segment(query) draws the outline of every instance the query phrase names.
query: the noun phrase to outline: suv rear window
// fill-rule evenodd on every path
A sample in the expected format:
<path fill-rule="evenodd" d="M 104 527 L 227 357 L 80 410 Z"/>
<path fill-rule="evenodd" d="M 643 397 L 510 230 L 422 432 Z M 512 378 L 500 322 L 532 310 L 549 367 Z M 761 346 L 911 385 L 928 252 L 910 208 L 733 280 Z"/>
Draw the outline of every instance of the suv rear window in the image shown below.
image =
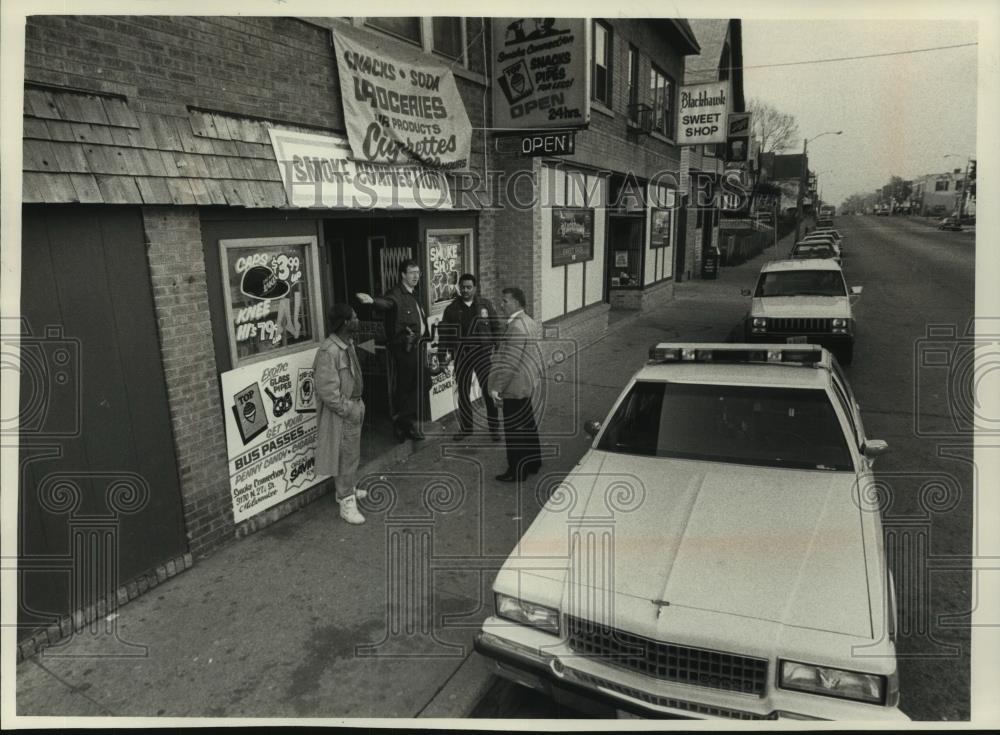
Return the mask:
<path fill-rule="evenodd" d="M 756 297 L 791 296 L 847 296 L 846 285 L 840 272 L 833 270 L 790 270 L 788 271 L 773 271 L 761 274 L 754 295 Z"/>
<path fill-rule="evenodd" d="M 851 456 L 834 408 L 824 390 L 637 381 L 609 422 L 598 448 L 610 452 L 655 457 L 665 457 L 788 468 L 853 471 Z"/>

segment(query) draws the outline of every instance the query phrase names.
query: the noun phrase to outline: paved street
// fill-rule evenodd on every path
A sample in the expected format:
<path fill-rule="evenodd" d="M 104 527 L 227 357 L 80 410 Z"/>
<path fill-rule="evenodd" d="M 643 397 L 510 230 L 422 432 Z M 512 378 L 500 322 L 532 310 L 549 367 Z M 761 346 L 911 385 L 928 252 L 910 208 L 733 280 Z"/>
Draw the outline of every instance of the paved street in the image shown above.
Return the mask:
<path fill-rule="evenodd" d="M 886 498 L 884 517 L 888 554 L 892 555 L 900 618 L 898 646 L 902 710 L 915 720 L 955 720 L 969 717 L 969 629 L 964 625 L 971 602 L 967 556 L 971 550 L 973 469 L 963 445 L 971 439 L 967 432 L 953 430 L 947 381 L 943 371 L 918 367 L 929 325 L 949 325 L 961 336 L 974 312 L 975 237 L 972 233 L 940 232 L 919 219 L 868 217 L 839 217 L 835 223 L 845 237 L 847 284 L 865 287 L 856 309 L 859 325 L 854 364 L 846 370 L 861 404 L 868 435 L 889 441 L 890 452 L 875 465 Z M 773 256 L 770 250 L 750 264 L 725 272 L 717 290 L 700 289 L 690 296 L 680 287 L 678 300 L 665 312 L 636 319 L 629 329 L 635 347 L 660 335 L 672 339 L 705 341 L 722 337 L 738 324 L 746 308 L 737 297 L 740 286 L 750 287 L 761 262 Z M 475 711 L 482 717 L 563 717 L 614 716 L 598 709 L 574 710 L 531 693 L 518 695 L 516 686 L 499 681 Z"/>

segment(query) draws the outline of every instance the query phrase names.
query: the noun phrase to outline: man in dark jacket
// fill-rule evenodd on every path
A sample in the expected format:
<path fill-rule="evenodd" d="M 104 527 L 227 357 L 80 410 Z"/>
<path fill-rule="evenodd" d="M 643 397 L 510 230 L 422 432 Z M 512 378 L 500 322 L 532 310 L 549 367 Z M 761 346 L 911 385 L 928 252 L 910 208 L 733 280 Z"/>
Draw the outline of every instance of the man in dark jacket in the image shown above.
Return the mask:
<path fill-rule="evenodd" d="M 368 294 L 358 293 L 357 297 L 362 303 L 371 304 L 384 312 L 386 340 L 395 375 L 395 383 L 393 392 L 394 420 L 394 431 L 397 441 L 404 441 L 407 436 L 417 441 L 425 438 L 420 423 L 421 403 L 429 388 L 429 375 L 422 364 L 427 342 L 430 336 L 418 286 L 421 273 L 418 263 L 413 259 L 403 261 L 399 267 L 400 280 L 396 285 L 380 297 L 374 299 Z"/>
<path fill-rule="evenodd" d="M 496 341 L 498 327 L 495 310 L 489 300 L 478 295 L 475 276 L 467 273 L 462 275 L 458 283 L 459 293 L 446 308 L 438 326 L 439 346 L 451 354 L 454 360 L 455 379 L 457 384 L 459 433 L 454 435 L 454 441 L 460 441 L 473 433 L 474 415 L 470 394 L 473 374 L 475 375 L 483 395 L 487 413 L 487 425 L 495 442 L 500 440 L 497 404 L 486 398 L 487 384 L 492 354 Z"/>

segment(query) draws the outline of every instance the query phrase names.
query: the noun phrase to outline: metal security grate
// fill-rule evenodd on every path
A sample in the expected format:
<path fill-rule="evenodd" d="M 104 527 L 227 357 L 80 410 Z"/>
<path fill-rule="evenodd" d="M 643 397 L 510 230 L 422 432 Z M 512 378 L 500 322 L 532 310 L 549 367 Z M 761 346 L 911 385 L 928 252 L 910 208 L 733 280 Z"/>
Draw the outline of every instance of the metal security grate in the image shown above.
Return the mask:
<path fill-rule="evenodd" d="M 569 645 L 575 652 L 599 658 L 608 663 L 660 679 L 724 690 L 740 692 L 762 696 L 765 691 L 768 668 L 767 660 L 661 642 L 570 616 L 566 616 Z"/>
<path fill-rule="evenodd" d="M 701 704 L 657 695 L 646 692 L 582 672 L 574 671 L 572 677 L 598 687 L 616 692 L 652 705 L 680 710 L 707 717 L 741 720 L 772 720 L 777 719 L 777 713 L 772 713 L 764 715 L 744 711 Z"/>
<path fill-rule="evenodd" d="M 783 333 L 829 333 L 831 330 L 831 319 L 827 318 L 773 318 L 768 320 L 768 331 Z"/>

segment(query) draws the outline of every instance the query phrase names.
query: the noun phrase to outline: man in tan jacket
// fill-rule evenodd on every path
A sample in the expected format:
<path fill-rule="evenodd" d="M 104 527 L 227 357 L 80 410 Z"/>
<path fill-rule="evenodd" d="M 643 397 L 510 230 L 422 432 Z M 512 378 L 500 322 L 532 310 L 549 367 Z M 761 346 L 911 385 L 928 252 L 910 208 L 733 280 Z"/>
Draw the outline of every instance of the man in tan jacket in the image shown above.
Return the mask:
<path fill-rule="evenodd" d="M 333 476 L 341 517 L 350 524 L 362 524 L 366 520 L 357 508 L 356 502 L 367 494 L 354 486 L 360 461 L 360 440 L 365 411 L 363 398 L 363 379 L 353 340 L 359 325 L 358 319 L 353 309 L 347 304 L 335 304 L 330 311 L 329 316 L 332 333 L 319 348 L 314 359 L 313 376 L 317 396 L 319 400 L 317 423 L 317 442 L 315 460 L 315 473 Z"/>
<path fill-rule="evenodd" d="M 511 287 L 502 290 L 501 306 L 507 317 L 507 323 L 492 364 L 488 381 L 490 398 L 502 407 L 502 422 L 507 448 L 507 469 L 495 478 L 503 482 L 523 481 L 527 476 L 538 472 L 541 465 L 540 443 L 532 398 L 540 389 L 544 371 L 544 364 L 539 344 L 542 329 L 538 323 L 524 312 L 525 298 L 522 289 Z"/>

